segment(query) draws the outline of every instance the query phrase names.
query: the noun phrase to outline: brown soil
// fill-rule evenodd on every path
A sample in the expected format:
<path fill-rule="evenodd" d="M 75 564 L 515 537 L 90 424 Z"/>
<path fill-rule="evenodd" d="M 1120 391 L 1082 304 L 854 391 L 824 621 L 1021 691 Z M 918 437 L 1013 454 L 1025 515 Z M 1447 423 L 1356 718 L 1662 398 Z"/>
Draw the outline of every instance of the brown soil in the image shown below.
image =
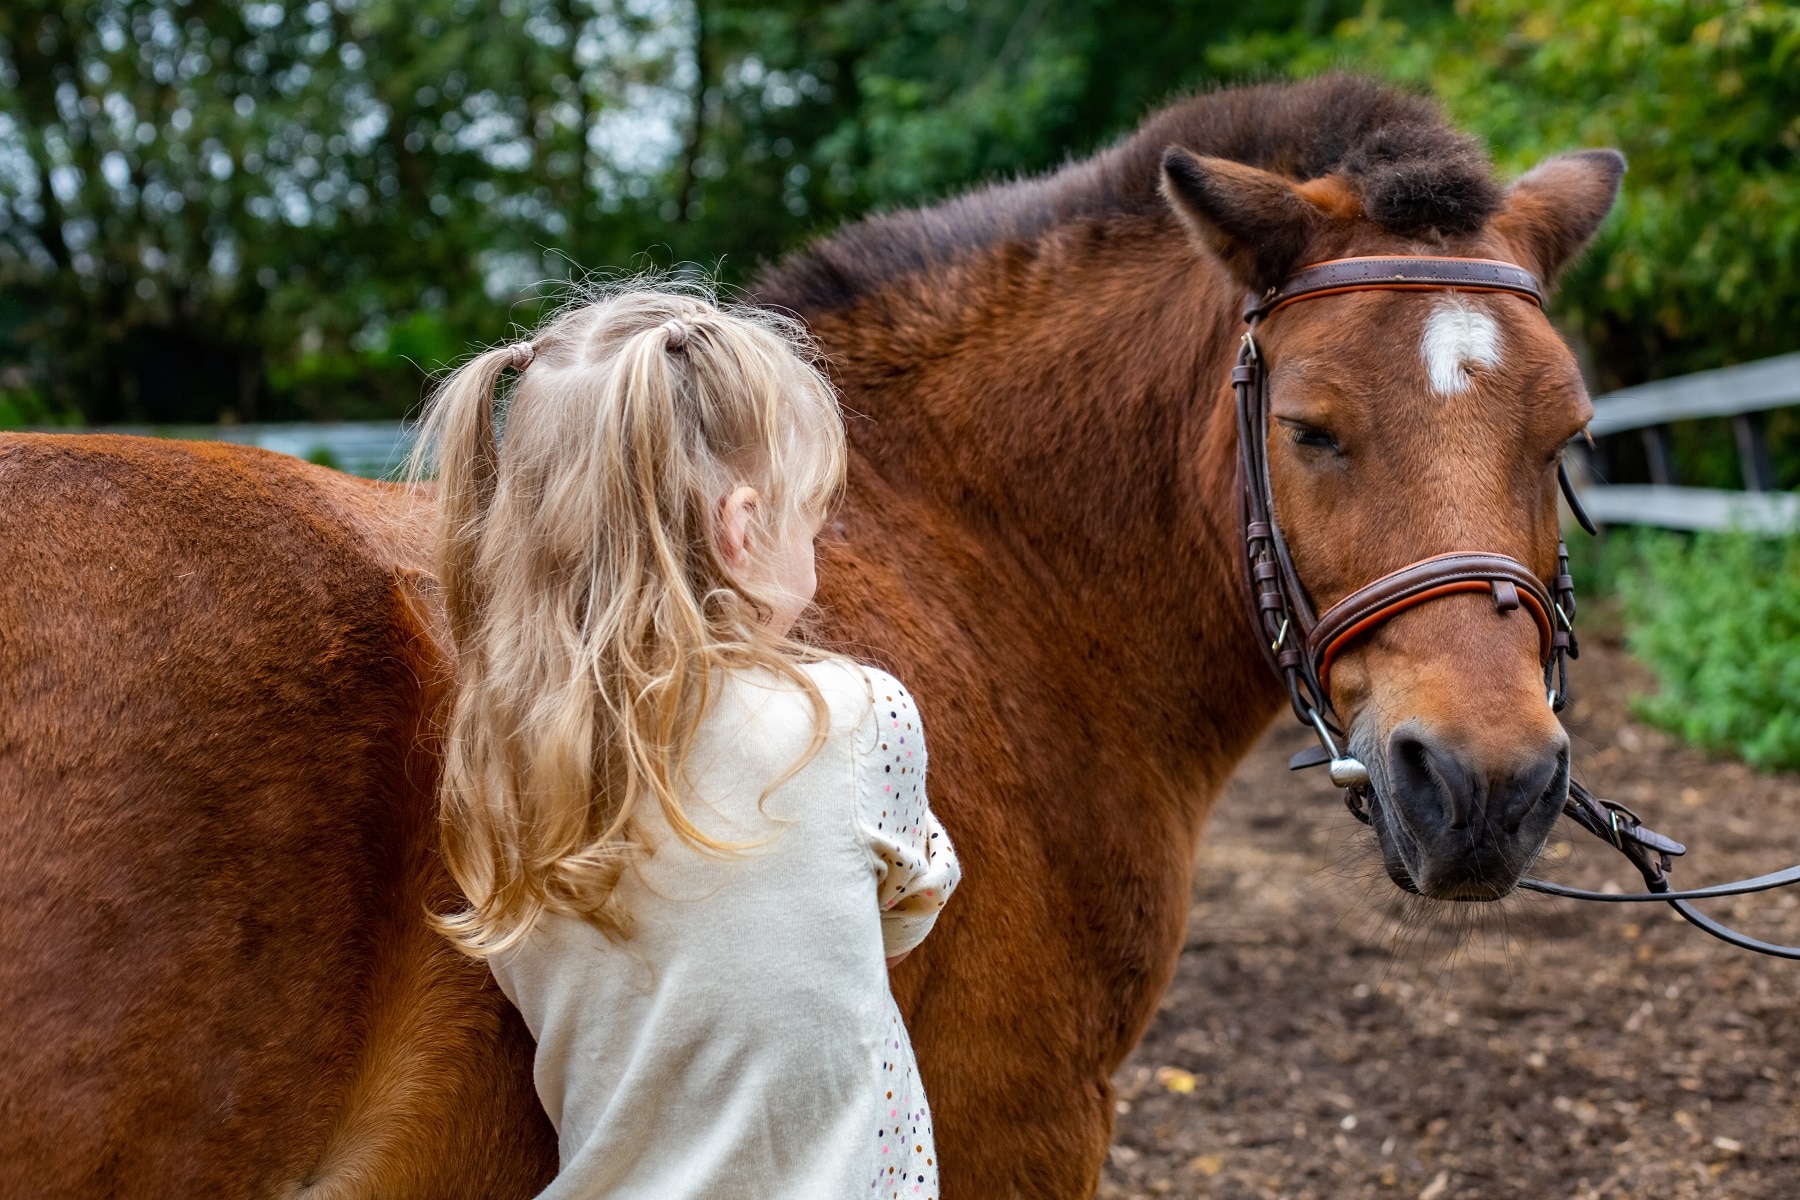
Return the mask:
<path fill-rule="evenodd" d="M 1682 923 L 1664 906 L 1608 906 L 1519 894 L 1498 905 L 1432 905 L 1397 891 L 1380 871 L 1372 842 L 1318 770 L 1288 774 L 1285 756 L 1309 744 L 1305 731 L 1280 721 L 1222 796 L 1199 852 L 1188 937 L 1173 983 L 1142 1045 L 1117 1074 L 1119 1122 L 1100 1195 L 1341 1200 L 1800 1198 L 1800 965 L 1735 950 Z M 1631 803 L 1650 825 L 1690 845 L 1674 877 L 1689 886 L 1768 871 L 1800 860 L 1800 776 L 1765 776 L 1736 763 L 1714 761 L 1630 720 L 1625 698 L 1650 687 L 1650 678 L 1617 647 L 1592 643 L 1577 666 L 1571 719 L 1577 773 L 1599 794 Z M 1639 885 L 1623 860 L 1565 820 L 1538 872 L 1580 886 Z M 1800 942 L 1800 897 L 1786 895 L 1710 902 L 1709 911 L 1769 940 Z"/>

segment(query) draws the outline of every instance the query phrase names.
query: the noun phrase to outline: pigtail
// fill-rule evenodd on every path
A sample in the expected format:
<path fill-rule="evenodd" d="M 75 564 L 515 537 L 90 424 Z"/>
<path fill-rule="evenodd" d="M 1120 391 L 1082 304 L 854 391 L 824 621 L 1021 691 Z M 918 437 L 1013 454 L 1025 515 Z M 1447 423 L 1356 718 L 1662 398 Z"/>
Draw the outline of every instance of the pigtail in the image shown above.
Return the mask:
<path fill-rule="evenodd" d="M 637 536 L 620 548 L 631 562 L 625 574 L 651 586 L 642 588 L 625 636 L 601 641 L 602 630 L 590 631 L 592 649 L 604 655 L 606 672 L 622 686 L 601 690 L 598 701 L 609 709 L 610 749 L 620 784 L 597 797 L 602 842 L 621 841 L 645 802 L 658 804 L 678 835 L 698 844 L 708 840 L 686 815 L 673 776 L 699 712 L 705 707 L 713 664 L 689 654 L 668 656 L 666 646 L 701 647 L 718 638 L 703 607 L 694 603 L 689 581 L 712 574 L 713 513 L 699 499 L 690 473 L 669 470 L 671 463 L 699 464 L 712 459 L 696 417 L 689 347 L 692 325 L 675 319 L 627 337 L 619 347 L 601 406 L 611 423 L 611 444 L 605 448 L 610 511 L 626 515 Z"/>
<path fill-rule="evenodd" d="M 703 462 L 710 457 L 704 444 L 694 444 L 702 432 L 693 426 L 690 371 L 685 324 L 672 321 L 629 337 L 619 351 L 618 368 L 612 378 L 608 404 L 619 416 L 621 443 L 616 461 L 626 468 L 616 476 L 630 494 L 619 498 L 627 509 L 635 511 L 649 537 L 645 539 L 663 579 L 679 579 L 691 572 L 693 555 L 710 532 L 710 513 L 691 511 L 693 495 L 667 464 L 673 461 Z M 678 546 L 676 537 L 690 544 Z"/>
<path fill-rule="evenodd" d="M 435 466 L 438 498 L 435 569 L 443 591 L 453 639 L 459 646 L 467 643 L 480 604 L 474 563 L 479 550 L 483 521 L 492 501 L 497 477 L 498 439 L 494 415 L 496 387 L 505 369 L 529 365 L 530 355 L 520 355 L 518 346 L 530 349 L 530 343 L 487 350 L 455 370 L 435 391 L 407 468 L 414 481 L 425 478 Z"/>

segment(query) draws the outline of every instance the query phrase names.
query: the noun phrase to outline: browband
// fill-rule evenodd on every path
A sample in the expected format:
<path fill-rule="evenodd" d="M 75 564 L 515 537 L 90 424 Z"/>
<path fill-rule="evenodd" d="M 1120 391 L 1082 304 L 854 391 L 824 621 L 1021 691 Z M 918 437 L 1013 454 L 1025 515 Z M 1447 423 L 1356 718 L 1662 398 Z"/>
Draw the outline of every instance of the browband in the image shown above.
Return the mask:
<path fill-rule="evenodd" d="M 1536 277 L 1521 267 L 1496 260 L 1469 258 L 1358 257 L 1333 260 L 1303 268 L 1278 287 L 1247 299 L 1243 316 L 1246 321 L 1260 320 L 1293 301 L 1357 291 L 1378 290 L 1450 290 L 1509 293 L 1525 297 L 1542 308 L 1543 296 Z"/>

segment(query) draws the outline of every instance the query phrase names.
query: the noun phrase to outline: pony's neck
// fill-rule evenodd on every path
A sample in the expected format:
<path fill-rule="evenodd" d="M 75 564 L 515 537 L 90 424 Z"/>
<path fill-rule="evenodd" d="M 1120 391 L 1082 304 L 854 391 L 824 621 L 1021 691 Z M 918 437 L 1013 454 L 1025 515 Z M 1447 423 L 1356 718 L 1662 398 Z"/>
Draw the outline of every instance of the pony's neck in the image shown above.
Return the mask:
<path fill-rule="evenodd" d="M 957 620 L 987 644 L 1064 676 L 1055 685 L 1140 710 L 1145 731 L 1183 726 L 1181 737 L 1206 741 L 1209 728 L 1235 750 L 1264 723 L 1279 696 L 1254 646 L 1236 575 L 1235 427 L 1226 384 L 1236 334 L 1238 291 L 1219 268 L 1192 255 L 1168 221 L 1054 228 L 1028 247 L 1012 244 L 886 288 L 848 309 L 811 316 L 846 398 L 855 472 L 866 471 L 960 537 L 983 565 L 981 581 L 958 598 Z M 1038 639 L 1054 639 L 1062 652 L 1042 654 Z"/>

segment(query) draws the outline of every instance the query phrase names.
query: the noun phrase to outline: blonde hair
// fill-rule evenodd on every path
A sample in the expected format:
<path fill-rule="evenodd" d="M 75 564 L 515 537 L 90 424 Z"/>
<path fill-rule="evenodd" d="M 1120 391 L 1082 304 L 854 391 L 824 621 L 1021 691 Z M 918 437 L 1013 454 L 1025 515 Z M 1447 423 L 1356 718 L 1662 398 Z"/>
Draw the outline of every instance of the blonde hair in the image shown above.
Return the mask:
<path fill-rule="evenodd" d="M 483 957 L 515 945 L 544 911 L 583 917 L 615 940 L 630 937 L 630 920 L 613 895 L 625 870 L 651 852 L 642 820 L 652 804 L 681 839 L 710 852 L 735 847 L 705 836 L 684 811 L 681 772 L 721 671 L 763 667 L 801 686 L 813 702 L 815 737 L 795 771 L 823 744 L 828 716 L 821 694 L 797 664 L 816 654 L 763 623 L 778 601 L 729 573 L 716 540 L 721 499 L 740 485 L 758 490 L 751 544 L 769 544 L 825 512 L 842 486 L 846 447 L 836 400 L 799 323 L 756 308 L 722 305 L 705 287 L 639 279 L 588 296 L 549 321 L 527 342 L 490 349 L 461 366 L 435 391 L 412 467 L 417 478 L 436 465 L 439 505 L 434 548 L 457 669 L 439 788 L 445 859 L 470 906 L 433 917 L 439 929 L 466 953 Z M 497 422 L 495 389 L 508 369 L 518 371 Z"/>

